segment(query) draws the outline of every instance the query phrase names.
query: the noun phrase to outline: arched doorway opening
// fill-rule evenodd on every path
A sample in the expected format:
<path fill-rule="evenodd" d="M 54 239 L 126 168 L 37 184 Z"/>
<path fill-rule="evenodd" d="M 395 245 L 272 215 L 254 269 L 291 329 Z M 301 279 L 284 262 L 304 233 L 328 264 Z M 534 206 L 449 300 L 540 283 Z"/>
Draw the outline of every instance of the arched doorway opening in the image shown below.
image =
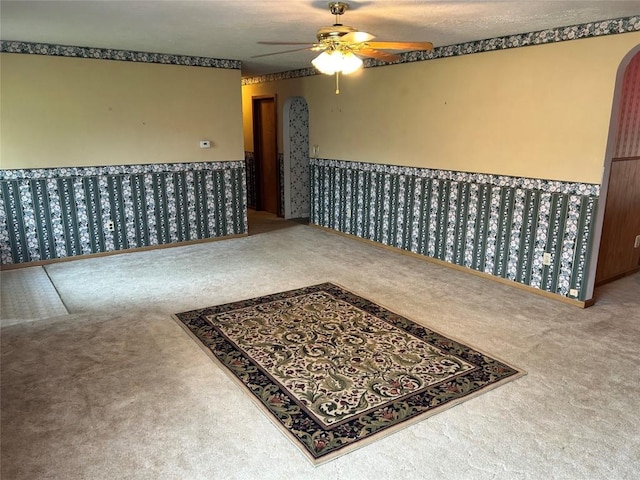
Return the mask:
<path fill-rule="evenodd" d="M 623 60 L 618 70 L 602 184 L 600 195 L 600 206 L 597 221 L 598 229 L 593 248 L 595 254 L 590 266 L 590 288 L 592 294 L 594 288 L 640 270 L 640 46 L 636 46 Z"/>
<path fill-rule="evenodd" d="M 307 103 L 303 97 L 297 96 L 286 100 L 283 109 L 283 190 L 284 219 L 308 219 L 310 210 L 309 161 L 309 113 Z"/>

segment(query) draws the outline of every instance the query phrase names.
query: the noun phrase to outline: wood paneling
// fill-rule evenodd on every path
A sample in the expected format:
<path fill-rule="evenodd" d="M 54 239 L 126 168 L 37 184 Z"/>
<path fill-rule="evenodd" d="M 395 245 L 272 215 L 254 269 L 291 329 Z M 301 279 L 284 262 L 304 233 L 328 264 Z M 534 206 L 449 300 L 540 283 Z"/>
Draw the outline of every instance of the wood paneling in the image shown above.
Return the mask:
<path fill-rule="evenodd" d="M 640 158 L 629 158 L 627 159 L 615 159 L 612 163 L 603 227 L 596 278 L 596 286 L 637 270 L 640 264 L 640 248 L 634 248 L 635 237 L 640 234 Z"/>

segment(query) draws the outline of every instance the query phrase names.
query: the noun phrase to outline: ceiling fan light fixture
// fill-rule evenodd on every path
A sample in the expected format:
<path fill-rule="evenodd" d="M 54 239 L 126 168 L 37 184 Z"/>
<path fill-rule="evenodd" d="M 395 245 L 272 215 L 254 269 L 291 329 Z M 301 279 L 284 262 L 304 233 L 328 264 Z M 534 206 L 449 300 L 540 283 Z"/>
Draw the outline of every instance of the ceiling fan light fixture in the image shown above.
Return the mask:
<path fill-rule="evenodd" d="M 313 66 L 322 73 L 330 75 L 334 74 L 336 71 L 336 64 L 331 56 L 333 52 L 330 53 L 325 51 L 323 52 L 314 59 L 312 61 Z"/>
<path fill-rule="evenodd" d="M 338 50 L 334 50 L 330 51 L 326 51 L 322 53 L 311 62 L 321 73 L 331 75 L 336 73 L 349 74 L 354 72 L 361 68 L 363 64 L 362 60 L 351 52 L 342 52 Z"/>
<path fill-rule="evenodd" d="M 342 58 L 342 68 L 341 72 L 344 74 L 349 74 L 354 72 L 360 69 L 363 65 L 363 61 L 358 57 L 351 52 L 346 52 Z"/>
<path fill-rule="evenodd" d="M 307 45 L 307 48 L 299 48 L 282 52 L 277 52 L 258 55 L 252 58 L 304 50 L 322 52 L 310 62 L 321 74 L 335 75 L 336 81 L 336 93 L 339 93 L 339 74 L 350 74 L 362 68 L 364 63 L 360 57 L 372 58 L 387 63 L 395 63 L 401 60 L 401 55 L 386 52 L 385 50 L 420 51 L 433 50 L 433 45 L 429 42 L 371 41 L 376 37 L 364 31 L 358 31 L 353 27 L 340 23 L 340 17 L 350 7 L 346 2 L 333 1 L 328 4 L 330 12 L 337 17 L 334 25 L 320 28 L 316 34 L 317 42 L 312 44 L 296 42 L 258 42 L 264 44 L 289 45 Z M 358 2 L 362 3 L 373 3 L 371 2 Z"/>

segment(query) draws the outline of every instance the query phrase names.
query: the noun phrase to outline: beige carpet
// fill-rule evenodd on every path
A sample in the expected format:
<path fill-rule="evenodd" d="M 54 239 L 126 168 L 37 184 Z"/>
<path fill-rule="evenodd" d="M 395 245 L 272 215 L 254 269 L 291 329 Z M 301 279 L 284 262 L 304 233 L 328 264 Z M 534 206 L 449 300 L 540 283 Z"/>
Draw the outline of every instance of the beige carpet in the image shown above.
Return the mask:
<path fill-rule="evenodd" d="M 287 222 L 286 228 L 232 240 L 54 264 L 45 267 L 70 314 L 53 319 L 25 322 L 2 328 L 1 389 L 1 477 L 9 479 L 157 479 L 424 479 L 633 479 L 640 469 L 640 275 L 628 277 L 599 289 L 597 306 L 585 310 L 310 227 Z M 169 314 L 324 282 L 330 280 L 438 331 L 506 359 L 527 371 L 528 375 L 324 465 L 313 467 L 171 318 Z"/>

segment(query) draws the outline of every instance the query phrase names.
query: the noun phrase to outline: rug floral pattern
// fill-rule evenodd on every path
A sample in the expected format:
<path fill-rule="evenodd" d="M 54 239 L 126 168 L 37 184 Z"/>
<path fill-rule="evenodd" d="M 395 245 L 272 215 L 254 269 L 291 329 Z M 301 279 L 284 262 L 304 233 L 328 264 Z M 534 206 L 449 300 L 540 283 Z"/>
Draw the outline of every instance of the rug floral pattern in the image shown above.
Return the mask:
<path fill-rule="evenodd" d="M 450 403 L 458 403 L 462 398 L 520 374 L 516 369 L 428 329 L 332 284 L 328 283 L 253 299 L 177 314 L 177 318 L 248 390 L 260 406 L 271 414 L 314 463 L 345 453 L 363 440 Z"/>

